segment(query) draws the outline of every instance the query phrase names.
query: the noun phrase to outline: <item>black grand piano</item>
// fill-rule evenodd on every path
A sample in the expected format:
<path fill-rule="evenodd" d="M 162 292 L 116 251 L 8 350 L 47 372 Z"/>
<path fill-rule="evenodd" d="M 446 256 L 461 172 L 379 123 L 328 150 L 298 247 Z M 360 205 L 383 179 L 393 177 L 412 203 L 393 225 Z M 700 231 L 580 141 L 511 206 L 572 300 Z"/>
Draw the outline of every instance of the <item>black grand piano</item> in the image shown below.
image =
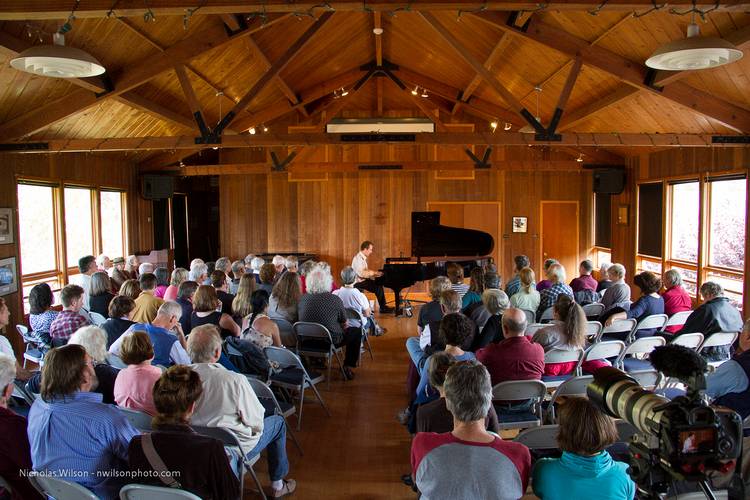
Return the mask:
<path fill-rule="evenodd" d="M 394 291 L 396 315 L 402 314 L 402 302 L 401 291 L 420 281 L 430 280 L 441 275 L 446 275 L 446 264 L 452 262 L 463 265 L 466 277 L 473 267 L 484 267 L 491 259 L 490 253 L 494 250 L 494 238 L 486 232 L 440 225 L 440 212 L 412 212 L 412 255 L 408 257 L 388 257 L 381 272 L 384 274 L 377 280 L 381 285 Z"/>

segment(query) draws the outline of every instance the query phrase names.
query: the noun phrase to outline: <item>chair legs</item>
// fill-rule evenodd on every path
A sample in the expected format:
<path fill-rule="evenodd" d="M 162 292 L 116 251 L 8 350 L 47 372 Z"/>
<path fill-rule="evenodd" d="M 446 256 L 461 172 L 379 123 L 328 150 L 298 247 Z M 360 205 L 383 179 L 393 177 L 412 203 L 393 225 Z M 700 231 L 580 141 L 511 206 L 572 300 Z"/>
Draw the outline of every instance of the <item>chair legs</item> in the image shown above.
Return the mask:
<path fill-rule="evenodd" d="M 299 405 L 299 409 L 297 419 L 297 431 L 301 431 L 301 427 L 303 412 L 304 396 L 305 388 L 303 384 L 299 389 L 300 396 Z"/>
<path fill-rule="evenodd" d="M 261 483 L 260 483 L 259 479 L 252 466 L 250 465 L 246 467 L 249 471 L 261 495 L 264 500 L 267 500 L 267 497 Z"/>
<path fill-rule="evenodd" d="M 289 425 L 286 417 L 282 415 L 282 417 L 284 420 L 286 428 L 288 434 L 291 438 L 299 452 L 301 456 L 304 455 L 302 448 L 295 435 L 292 431 Z"/>
<path fill-rule="evenodd" d="M 316 397 L 326 412 L 329 417 L 332 416 L 328 408 L 322 398 L 315 385 L 311 384 L 310 386 L 311 388 L 314 392 L 316 396 Z"/>

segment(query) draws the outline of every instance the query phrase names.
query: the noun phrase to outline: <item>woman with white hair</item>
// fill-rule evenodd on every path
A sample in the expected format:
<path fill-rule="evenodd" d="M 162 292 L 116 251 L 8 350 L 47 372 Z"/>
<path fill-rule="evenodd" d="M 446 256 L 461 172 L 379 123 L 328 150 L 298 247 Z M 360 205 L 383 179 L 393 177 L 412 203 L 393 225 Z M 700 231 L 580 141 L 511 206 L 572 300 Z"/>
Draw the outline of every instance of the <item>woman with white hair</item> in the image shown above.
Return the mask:
<path fill-rule="evenodd" d="M 626 273 L 625 267 L 622 264 L 616 263 L 610 266 L 607 272 L 608 276 L 612 283 L 606 290 L 600 302 L 605 305 L 605 313 L 612 308 L 617 307 L 629 308 L 631 293 L 629 285 L 624 281 Z"/>
<path fill-rule="evenodd" d="M 664 301 L 664 313 L 671 317 L 675 313 L 693 310 L 690 296 L 687 291 L 683 288 L 683 282 L 681 274 L 676 269 L 670 269 L 664 273 L 663 283 L 666 290 L 661 294 Z M 665 329 L 666 333 L 674 334 L 682 328 L 682 325 L 673 325 Z"/>
<path fill-rule="evenodd" d="M 307 293 L 302 296 L 299 302 L 298 311 L 299 321 L 319 323 L 327 328 L 331 335 L 333 342 L 336 346 L 346 345 L 344 369 L 347 379 L 352 380 L 354 376 L 353 369 L 356 365 L 359 358 L 362 337 L 360 328 L 347 328 L 345 310 L 342 300 L 331 292 L 333 280 L 332 275 L 322 267 L 316 266 L 307 276 L 306 282 L 307 286 Z"/>
<path fill-rule="evenodd" d="M 599 274 L 600 279 L 596 291 L 597 292 L 603 295 L 604 290 L 608 289 L 613 283 L 609 278 L 608 271 L 612 264 L 608 262 L 604 262 L 600 265 Z"/>

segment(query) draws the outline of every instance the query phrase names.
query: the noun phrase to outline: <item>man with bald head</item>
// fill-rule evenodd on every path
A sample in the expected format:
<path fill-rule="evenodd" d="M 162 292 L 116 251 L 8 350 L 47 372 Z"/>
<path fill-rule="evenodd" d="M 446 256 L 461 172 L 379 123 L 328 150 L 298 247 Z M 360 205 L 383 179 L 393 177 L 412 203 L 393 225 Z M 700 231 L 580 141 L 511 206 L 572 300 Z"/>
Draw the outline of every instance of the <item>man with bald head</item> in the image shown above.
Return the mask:
<path fill-rule="evenodd" d="M 491 377 L 492 385 L 511 380 L 540 380 L 544 371 L 544 350 L 541 345 L 533 343 L 530 338 L 524 334 L 527 326 L 526 314 L 520 309 L 510 308 L 503 313 L 502 322 L 503 340 L 497 343 L 492 343 L 476 352 L 476 358 L 487 367 Z"/>

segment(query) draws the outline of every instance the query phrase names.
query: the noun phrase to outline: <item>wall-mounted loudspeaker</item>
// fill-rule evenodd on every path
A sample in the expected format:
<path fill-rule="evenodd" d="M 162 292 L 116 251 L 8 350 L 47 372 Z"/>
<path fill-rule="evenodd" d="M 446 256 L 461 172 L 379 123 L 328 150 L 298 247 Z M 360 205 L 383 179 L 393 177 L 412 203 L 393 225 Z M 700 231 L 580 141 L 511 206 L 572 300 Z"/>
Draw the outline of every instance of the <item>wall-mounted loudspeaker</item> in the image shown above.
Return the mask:
<path fill-rule="evenodd" d="M 151 200 L 158 200 L 172 197 L 174 192 L 174 178 L 170 176 L 156 175 L 143 175 L 141 181 L 141 192 L 144 199 Z"/>
<path fill-rule="evenodd" d="M 625 184 L 626 174 L 624 169 L 619 169 L 610 168 L 606 169 L 595 169 L 593 172 L 593 189 L 595 193 L 602 194 L 620 194 L 624 190 Z"/>

